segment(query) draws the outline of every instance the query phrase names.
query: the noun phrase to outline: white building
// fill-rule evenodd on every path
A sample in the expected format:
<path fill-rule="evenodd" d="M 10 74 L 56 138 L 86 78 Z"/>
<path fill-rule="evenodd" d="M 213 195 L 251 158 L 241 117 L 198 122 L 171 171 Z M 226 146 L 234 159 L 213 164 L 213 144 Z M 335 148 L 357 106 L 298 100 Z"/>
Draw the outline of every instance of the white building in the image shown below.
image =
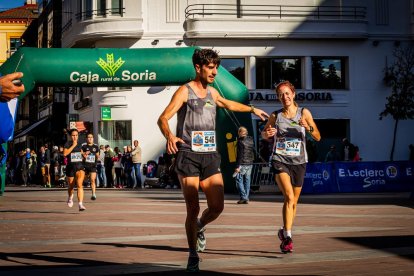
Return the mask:
<path fill-rule="evenodd" d="M 379 115 L 384 109 L 390 89 L 383 84 L 384 67 L 392 62 L 392 52 L 395 47 L 402 47 L 413 40 L 414 30 L 414 1 L 364 0 L 219 0 L 194 1 L 190 0 L 94 0 L 71 1 L 63 0 L 63 47 L 135 48 L 186 47 L 191 45 L 218 50 L 223 59 L 222 65 L 238 77 L 250 90 L 252 104 L 270 113 L 279 107 L 274 96 L 273 85 L 281 80 L 288 79 L 296 85 L 299 104 L 310 109 L 322 133 L 322 140 L 319 146 L 319 160 L 323 159 L 331 143 L 339 145 L 342 138 L 348 137 L 352 143 L 359 146 L 361 157 L 367 161 L 389 160 L 393 136 L 394 121 L 389 117 L 379 121 Z M 143 149 L 143 161 L 155 159 L 164 151 L 165 142 L 156 124 L 157 118 L 168 103 L 176 87 L 140 87 L 126 88 L 109 87 L 105 88 L 83 88 L 81 93 L 71 96 L 70 114 L 79 114 L 79 120 L 93 122 L 93 130 L 100 143 L 118 146 L 129 144 L 135 139 L 139 140 Z M 414 142 L 414 120 L 399 121 L 394 160 L 406 160 L 408 156 L 408 145 Z M 111 107 L 111 121 L 101 121 L 101 106 Z M 258 128 L 254 119 L 253 126 Z"/>

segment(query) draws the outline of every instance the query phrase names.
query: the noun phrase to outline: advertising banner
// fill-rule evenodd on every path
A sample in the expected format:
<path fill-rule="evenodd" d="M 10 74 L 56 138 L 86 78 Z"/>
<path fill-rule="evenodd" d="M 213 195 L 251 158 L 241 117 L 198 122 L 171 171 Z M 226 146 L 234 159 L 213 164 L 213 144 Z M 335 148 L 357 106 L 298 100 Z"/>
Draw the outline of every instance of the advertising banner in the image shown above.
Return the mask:
<path fill-rule="evenodd" d="M 343 162 L 335 163 L 336 168 L 335 173 L 336 179 L 340 192 L 391 192 L 410 191 L 413 184 L 414 186 L 414 163 L 406 161 L 397 161 L 395 162 Z"/>
<path fill-rule="evenodd" d="M 304 185 L 302 189 L 302 193 L 308 193 L 312 194 L 323 193 L 334 193 L 339 192 L 336 183 L 335 178 L 335 174 L 333 168 L 333 163 L 308 163 L 307 166 Z"/>

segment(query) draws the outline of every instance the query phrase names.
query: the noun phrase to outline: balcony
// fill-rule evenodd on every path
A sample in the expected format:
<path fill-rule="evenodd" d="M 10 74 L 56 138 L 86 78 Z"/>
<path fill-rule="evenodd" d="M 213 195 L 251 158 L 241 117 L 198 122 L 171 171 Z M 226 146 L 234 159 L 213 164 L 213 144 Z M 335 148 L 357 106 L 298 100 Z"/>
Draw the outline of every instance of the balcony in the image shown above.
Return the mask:
<path fill-rule="evenodd" d="M 142 37 L 143 31 L 143 19 L 139 17 L 131 17 L 125 16 L 125 12 L 124 9 L 93 10 L 89 10 L 81 13 L 74 14 L 64 22 L 62 30 L 62 47 L 91 47 L 96 39 L 113 38 L 138 38 Z"/>
<path fill-rule="evenodd" d="M 357 39 L 366 38 L 368 34 L 368 24 L 366 16 L 366 7 L 356 6 L 299 6 L 277 5 L 249 5 L 215 4 L 196 4 L 187 6 L 185 11 L 186 15 L 186 37 L 191 38 L 241 38 L 248 39 L 291 38 L 301 39 L 302 38 L 352 38 Z"/>

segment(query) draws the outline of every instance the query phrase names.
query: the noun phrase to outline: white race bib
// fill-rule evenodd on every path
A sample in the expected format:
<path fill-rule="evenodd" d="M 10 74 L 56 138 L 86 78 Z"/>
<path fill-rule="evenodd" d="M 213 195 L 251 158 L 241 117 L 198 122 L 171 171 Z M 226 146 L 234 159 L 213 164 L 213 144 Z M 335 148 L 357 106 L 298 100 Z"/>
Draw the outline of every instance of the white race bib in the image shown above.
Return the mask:
<path fill-rule="evenodd" d="M 277 138 L 276 147 L 276 153 L 281 155 L 288 156 L 300 156 L 301 152 L 301 140 L 298 138 L 292 138 L 286 137 L 284 138 Z"/>
<path fill-rule="evenodd" d="M 74 152 L 76 153 L 71 153 L 71 162 L 82 162 L 82 156 L 81 152 Z"/>
<path fill-rule="evenodd" d="M 95 163 L 96 157 L 95 159 L 95 155 L 91 154 L 89 154 L 88 156 L 87 154 L 86 161 L 88 163 Z"/>
<path fill-rule="evenodd" d="M 216 150 L 216 138 L 215 131 L 192 131 L 191 136 L 191 147 L 192 151 L 197 152 L 215 152 Z"/>

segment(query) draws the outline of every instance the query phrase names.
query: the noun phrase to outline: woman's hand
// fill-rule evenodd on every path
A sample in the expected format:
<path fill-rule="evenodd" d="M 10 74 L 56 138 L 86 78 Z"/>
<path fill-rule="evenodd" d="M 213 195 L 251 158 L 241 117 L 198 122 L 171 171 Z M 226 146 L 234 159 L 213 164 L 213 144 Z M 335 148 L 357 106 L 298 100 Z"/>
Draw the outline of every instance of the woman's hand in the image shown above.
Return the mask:
<path fill-rule="evenodd" d="M 268 139 L 276 135 L 277 130 L 275 130 L 277 129 L 271 126 L 269 126 L 264 130 L 262 132 L 262 136 L 264 139 Z"/>

